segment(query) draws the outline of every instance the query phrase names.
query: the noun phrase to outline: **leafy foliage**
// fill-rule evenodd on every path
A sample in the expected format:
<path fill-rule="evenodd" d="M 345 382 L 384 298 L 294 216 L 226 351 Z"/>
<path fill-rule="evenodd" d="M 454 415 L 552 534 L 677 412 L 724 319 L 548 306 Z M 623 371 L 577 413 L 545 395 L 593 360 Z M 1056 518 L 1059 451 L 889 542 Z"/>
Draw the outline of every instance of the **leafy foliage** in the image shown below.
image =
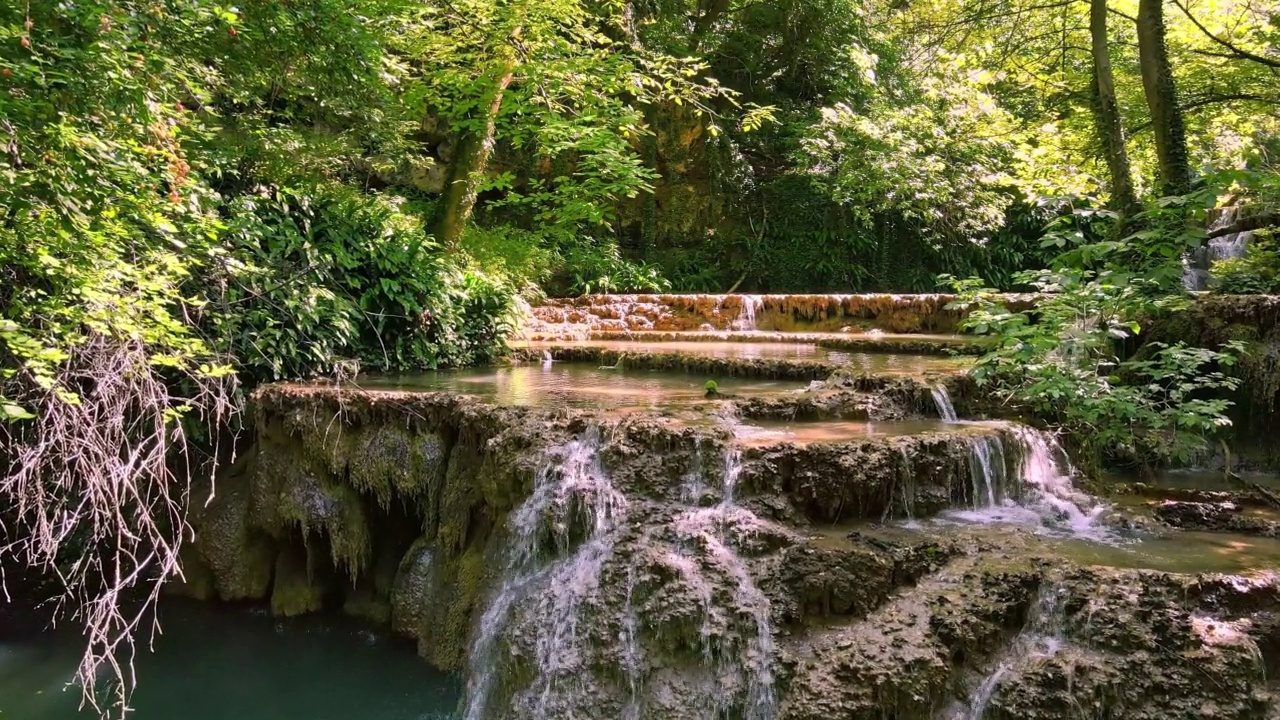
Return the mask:
<path fill-rule="evenodd" d="M 1185 306 L 1185 297 L 1164 295 L 1147 278 L 1111 271 L 1064 270 L 1029 273 L 1024 279 L 1046 294 L 1036 306 L 1034 321 L 1029 312 L 1010 312 L 980 280 L 949 280 L 959 294 L 957 305 L 972 310 L 964 325 L 969 331 L 998 338 L 995 348 L 979 359 L 975 372 L 977 380 L 1044 421 L 1061 426 L 1077 448 L 1094 463 L 1131 463 L 1147 466 L 1188 461 L 1219 430 L 1231 423 L 1225 414 L 1232 403 L 1219 392 L 1235 390 L 1239 380 L 1225 373 L 1244 349 L 1232 343 L 1219 350 L 1150 343 L 1138 357 L 1127 357 L 1124 345 L 1140 333 L 1139 319 Z"/>
<path fill-rule="evenodd" d="M 439 253 L 419 221 L 401 212 L 391 200 L 369 196 L 341 186 L 278 190 L 237 198 L 227 210 L 228 252 L 213 283 L 218 289 L 209 328 L 256 378 L 267 379 L 299 377 L 332 370 L 350 359 L 367 368 L 384 370 L 472 364 L 491 360 L 510 326 L 513 293 L 504 285 Z"/>

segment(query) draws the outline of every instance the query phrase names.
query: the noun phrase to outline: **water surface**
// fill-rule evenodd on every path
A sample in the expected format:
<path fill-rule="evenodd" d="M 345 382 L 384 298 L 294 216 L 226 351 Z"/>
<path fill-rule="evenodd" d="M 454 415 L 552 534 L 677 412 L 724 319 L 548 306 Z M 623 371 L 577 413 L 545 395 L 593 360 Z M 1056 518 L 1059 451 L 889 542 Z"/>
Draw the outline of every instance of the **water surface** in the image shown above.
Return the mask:
<path fill-rule="evenodd" d="M 569 347 L 592 348 L 619 353 L 638 354 L 676 354 L 700 357 L 815 361 L 843 366 L 855 371 L 879 374 L 921 375 L 933 372 L 956 372 L 972 365 L 972 358 L 941 355 L 921 355 L 902 353 L 854 352 L 824 348 L 812 343 L 784 342 L 750 342 L 727 340 L 684 341 L 610 340 L 548 342 L 534 341 L 513 344 L 516 346 L 537 350 L 550 350 Z"/>
<path fill-rule="evenodd" d="M 135 720 L 447 720 L 455 718 L 461 691 L 455 681 L 434 671 L 406 645 L 341 618 L 311 617 L 295 621 L 278 621 L 259 611 L 166 598 L 162 603 L 163 635 L 157 638 L 154 653 L 140 647 L 136 663 L 138 683 L 129 717 Z M 0 644 L 0 720 L 86 720 L 96 717 L 91 709 L 79 712 L 79 688 L 67 686 L 78 664 L 81 646 L 77 637 L 57 634 L 22 644 Z"/>
<path fill-rule="evenodd" d="M 808 383 L 796 381 L 721 377 L 709 374 L 624 369 L 607 369 L 584 363 L 553 362 L 550 366 L 532 364 L 509 367 L 449 370 L 397 376 L 366 376 L 356 381 L 363 388 L 435 392 L 440 391 L 477 396 L 506 406 L 563 406 L 599 409 L 685 406 L 706 402 L 706 381 L 715 380 L 721 393 L 747 397 L 778 395 L 804 390 Z"/>
<path fill-rule="evenodd" d="M 735 435 L 739 443 L 745 446 L 764 446 L 784 442 L 800 445 L 822 442 L 843 442 L 945 433 L 952 434 L 992 435 L 1004 425 L 997 422 L 983 422 L 951 423 L 935 418 L 914 419 L 889 421 L 830 420 L 789 422 L 753 420 L 735 427 Z"/>

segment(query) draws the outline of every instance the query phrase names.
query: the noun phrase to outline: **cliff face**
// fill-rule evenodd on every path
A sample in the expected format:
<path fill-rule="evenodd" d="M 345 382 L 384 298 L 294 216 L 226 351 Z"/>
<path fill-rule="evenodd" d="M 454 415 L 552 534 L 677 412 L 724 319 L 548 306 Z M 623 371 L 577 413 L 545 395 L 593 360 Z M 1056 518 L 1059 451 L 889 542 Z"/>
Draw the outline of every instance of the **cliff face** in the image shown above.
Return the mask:
<path fill-rule="evenodd" d="M 1267 666 L 1280 642 L 1276 580 L 1083 567 L 1051 540 L 1020 529 L 932 525 L 886 533 L 864 531 L 866 519 L 927 518 L 950 508 L 978 506 L 982 495 L 1018 498 L 1013 482 L 1023 461 L 1013 432 L 996 425 L 830 442 L 735 442 L 723 430 L 651 412 L 612 419 L 590 411 L 502 407 L 443 393 L 371 392 L 283 385 L 263 388 L 254 397 L 256 443 L 196 519 L 196 544 L 189 550 L 186 591 L 213 599 L 266 601 L 281 616 L 334 607 L 382 623 L 415 640 L 428 663 L 467 677 L 466 717 L 803 718 L 961 717 L 989 685 L 986 717 L 1051 718 L 1071 707 L 1099 705 L 1122 717 L 1190 717 L 1210 703 L 1228 717 L 1259 717 L 1270 706 Z M 898 418 L 914 414 L 926 387 L 903 382 L 840 392 L 884 392 L 867 417 Z M 743 400 L 738 412 L 777 412 L 784 398 L 767 407 Z M 1052 637 L 1052 653 L 1028 639 Z"/>

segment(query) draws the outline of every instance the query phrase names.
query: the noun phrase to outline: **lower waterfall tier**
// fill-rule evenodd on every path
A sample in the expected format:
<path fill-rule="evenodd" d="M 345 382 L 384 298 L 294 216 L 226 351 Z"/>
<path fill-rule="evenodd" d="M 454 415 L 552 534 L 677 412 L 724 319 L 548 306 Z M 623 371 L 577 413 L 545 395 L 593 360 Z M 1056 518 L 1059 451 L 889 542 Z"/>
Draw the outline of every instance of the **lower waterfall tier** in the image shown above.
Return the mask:
<path fill-rule="evenodd" d="M 463 718 L 532 718 L 1059 718 L 1067 707 L 1103 705 L 1117 718 L 1198 717 L 1193 709 L 1213 705 L 1229 717 L 1259 717 L 1275 704 L 1266 680 L 1280 646 L 1280 579 L 1216 573 L 1280 566 L 1280 551 L 1251 536 L 1219 536 L 1224 546 L 1137 522 L 1073 487 L 1070 468 L 1047 437 L 1014 424 L 928 421 L 904 433 L 862 433 L 860 421 L 762 422 L 725 417 L 699 425 L 657 412 L 615 417 L 575 408 L 502 407 L 461 395 L 273 385 L 255 394 L 255 442 L 198 517 L 182 592 L 199 597 L 268 602 L 280 616 L 331 607 L 377 621 L 414 640 L 428 663 L 466 678 Z M 1051 626 L 1039 621 L 1047 592 L 1055 599 Z"/>

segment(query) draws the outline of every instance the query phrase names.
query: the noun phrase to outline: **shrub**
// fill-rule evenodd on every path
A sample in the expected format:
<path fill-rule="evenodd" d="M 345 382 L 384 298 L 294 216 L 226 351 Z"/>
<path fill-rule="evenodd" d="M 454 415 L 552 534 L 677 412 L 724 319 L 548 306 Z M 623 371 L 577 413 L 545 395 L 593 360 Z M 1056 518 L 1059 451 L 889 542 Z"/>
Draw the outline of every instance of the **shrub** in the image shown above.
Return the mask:
<path fill-rule="evenodd" d="M 417 220 L 399 210 L 395 201 L 335 185 L 309 188 L 276 188 L 236 199 L 226 209 L 228 252 L 208 294 L 215 299 L 207 316 L 215 336 L 246 373 L 259 380 L 325 375 L 349 360 L 379 370 L 441 367 L 486 361 L 494 355 L 511 325 L 514 291 L 505 283 L 467 265 L 464 258 L 442 255 Z"/>

